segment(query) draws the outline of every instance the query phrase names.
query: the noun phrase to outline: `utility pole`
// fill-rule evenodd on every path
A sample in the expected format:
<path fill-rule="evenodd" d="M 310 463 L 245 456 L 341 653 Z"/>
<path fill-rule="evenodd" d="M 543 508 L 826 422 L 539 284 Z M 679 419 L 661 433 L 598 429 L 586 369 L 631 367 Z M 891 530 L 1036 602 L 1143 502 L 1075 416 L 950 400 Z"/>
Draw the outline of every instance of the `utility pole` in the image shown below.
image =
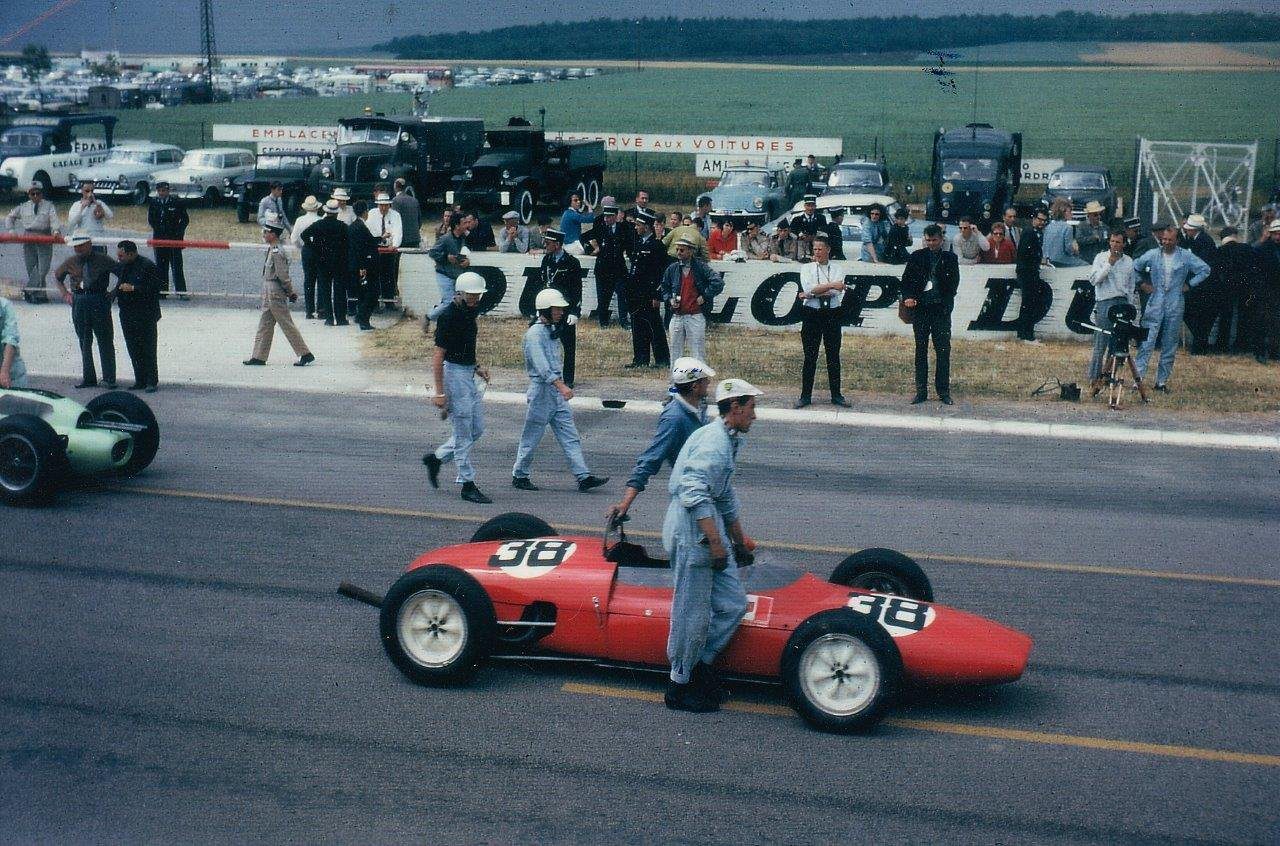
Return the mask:
<path fill-rule="evenodd" d="M 212 9 L 212 0 L 201 0 L 201 25 L 202 51 L 204 55 L 204 79 L 211 102 L 213 98 L 213 73 L 218 61 L 215 39 Z"/>

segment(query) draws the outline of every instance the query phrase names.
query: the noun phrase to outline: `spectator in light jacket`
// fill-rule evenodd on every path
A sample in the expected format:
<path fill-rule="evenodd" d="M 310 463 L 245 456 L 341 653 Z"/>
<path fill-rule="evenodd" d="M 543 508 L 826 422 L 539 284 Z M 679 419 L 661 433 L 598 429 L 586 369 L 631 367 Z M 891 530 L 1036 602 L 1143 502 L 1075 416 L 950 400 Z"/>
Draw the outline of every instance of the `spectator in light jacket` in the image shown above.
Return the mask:
<path fill-rule="evenodd" d="M 1157 373 L 1156 390 L 1167 392 L 1169 379 L 1171 375 L 1185 309 L 1185 294 L 1205 280 L 1210 274 L 1210 266 L 1189 250 L 1178 246 L 1178 233 L 1176 227 L 1170 226 L 1159 233 L 1160 249 L 1147 252 L 1134 262 L 1134 268 L 1139 273 L 1148 272 L 1151 280 L 1142 287 L 1150 294 L 1143 313 L 1142 325 L 1149 329 L 1149 335 L 1138 351 L 1135 362 L 1140 377 L 1144 373 L 1151 354 L 1159 342 L 1161 351 Z"/>

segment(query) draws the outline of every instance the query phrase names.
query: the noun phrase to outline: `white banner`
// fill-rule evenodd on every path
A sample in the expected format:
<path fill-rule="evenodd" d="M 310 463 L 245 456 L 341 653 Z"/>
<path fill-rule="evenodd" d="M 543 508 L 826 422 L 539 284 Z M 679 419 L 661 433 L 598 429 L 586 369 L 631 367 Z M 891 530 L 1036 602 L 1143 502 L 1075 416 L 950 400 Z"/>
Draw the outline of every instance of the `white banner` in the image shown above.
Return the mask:
<path fill-rule="evenodd" d="M 1025 184 L 1047 184 L 1052 173 L 1065 165 L 1065 160 L 1053 158 L 1023 158 L 1021 163 L 1022 169 L 1021 182 Z"/>
<path fill-rule="evenodd" d="M 277 149 L 333 149 L 336 144 L 337 126 L 302 126 L 283 124 L 248 125 L 244 124 L 214 124 L 212 128 L 212 139 L 216 141 L 251 142 L 258 144 L 260 152 L 268 151 L 263 145 Z"/>
<path fill-rule="evenodd" d="M 547 135 L 562 140 L 604 140 L 607 151 L 616 152 L 709 154 L 726 155 L 750 154 L 791 158 L 804 157 L 810 154 L 817 156 L 834 156 L 842 153 L 842 138 L 773 137 L 749 134 L 741 135 L 693 134 L 662 134 L 598 131 L 559 131 Z"/>
<path fill-rule="evenodd" d="M 752 261 L 710 263 L 724 276 L 725 290 L 715 301 L 711 322 L 756 328 L 796 331 L 800 323 L 799 265 Z M 974 339 L 1005 339 L 1014 335 L 1021 295 L 1014 285 L 1013 265 L 961 266 L 961 277 L 952 317 L 953 336 Z M 911 336 L 912 328 L 898 320 L 897 297 L 903 266 L 842 262 L 848 287 L 843 307 L 846 332 Z M 532 313 L 532 304 L 537 292 L 540 257 L 492 253 L 472 253 L 472 269 L 484 275 L 490 288 L 482 301 L 485 312 L 509 316 Z M 1045 337 L 1092 340 L 1092 335 L 1071 331 L 1067 321 L 1088 320 L 1093 304 L 1093 295 L 1086 268 L 1044 268 L 1041 275 L 1051 291 L 1045 310 L 1037 322 L 1037 333 Z M 405 305 L 417 314 L 423 314 L 439 300 L 433 261 L 423 252 L 401 254 L 400 287 Z M 596 304 L 592 257 L 584 257 L 583 314 L 589 314 Z"/>
<path fill-rule="evenodd" d="M 772 157 L 761 155 L 723 155 L 697 154 L 695 162 L 695 176 L 718 179 L 727 167 L 747 165 L 757 166 L 780 165 L 785 162 L 790 163 L 794 157 L 778 156 Z"/>

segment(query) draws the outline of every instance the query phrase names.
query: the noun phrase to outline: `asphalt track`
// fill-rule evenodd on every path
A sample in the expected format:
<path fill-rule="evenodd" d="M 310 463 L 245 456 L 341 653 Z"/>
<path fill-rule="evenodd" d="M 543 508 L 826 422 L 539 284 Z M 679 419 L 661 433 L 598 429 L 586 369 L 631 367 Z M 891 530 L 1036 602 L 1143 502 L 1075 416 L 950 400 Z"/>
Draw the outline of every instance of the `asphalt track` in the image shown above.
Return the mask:
<path fill-rule="evenodd" d="M 826 575 L 846 548 L 886 545 L 920 555 L 941 600 L 1021 628 L 1037 640 L 1029 673 L 1019 683 L 992 690 L 915 693 L 872 736 L 836 737 L 807 730 L 769 687 L 740 687 L 725 712 L 696 718 L 662 709 L 660 676 L 530 663 L 493 665 L 465 689 L 415 688 L 393 670 L 378 646 L 375 612 L 333 593 L 342 578 L 382 591 L 419 551 L 465 538 L 481 519 L 506 510 L 534 511 L 558 526 L 595 527 L 651 428 L 642 418 L 602 410 L 578 415 L 592 468 L 617 480 L 599 493 L 578 495 L 551 440 L 544 443 L 533 477 L 547 489 L 534 495 L 509 488 L 518 409 L 494 406 L 477 461 L 494 507 L 462 504 L 452 486 L 429 492 L 417 457 L 444 432 L 418 400 L 177 388 L 149 397 L 166 431 L 161 453 L 148 473 L 110 489 L 83 487 L 62 494 L 55 508 L 0 511 L 0 838 L 6 842 L 683 842 L 1266 843 L 1280 836 L 1280 566 L 1280 461 L 1266 453 L 832 428 L 758 424 L 742 450 L 739 486 L 748 530 L 768 547 L 748 586 L 767 587 L 805 568 Z M 635 527 L 656 529 L 666 499 L 661 483 L 638 500 Z"/>

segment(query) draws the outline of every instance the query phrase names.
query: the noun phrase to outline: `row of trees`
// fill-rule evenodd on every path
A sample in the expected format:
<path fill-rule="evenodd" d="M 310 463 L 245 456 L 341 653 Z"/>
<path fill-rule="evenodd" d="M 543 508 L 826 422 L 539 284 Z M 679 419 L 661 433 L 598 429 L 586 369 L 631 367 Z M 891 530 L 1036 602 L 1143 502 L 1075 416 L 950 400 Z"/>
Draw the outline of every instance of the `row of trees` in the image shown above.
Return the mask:
<path fill-rule="evenodd" d="M 510 27 L 475 33 L 448 33 L 400 37 L 375 47 L 403 58 L 490 59 L 715 59 L 826 56 L 842 54 L 939 50 L 1010 42 L 1085 41 L 1157 42 L 1162 41 L 1274 41 L 1280 28 L 1280 16 L 1237 12 L 1202 14 L 1164 12 L 1111 16 L 1088 13 L 1062 12 L 1052 15 L 1014 17 L 1005 15 L 913 16 L 806 20 L 710 18 L 604 19 Z"/>

